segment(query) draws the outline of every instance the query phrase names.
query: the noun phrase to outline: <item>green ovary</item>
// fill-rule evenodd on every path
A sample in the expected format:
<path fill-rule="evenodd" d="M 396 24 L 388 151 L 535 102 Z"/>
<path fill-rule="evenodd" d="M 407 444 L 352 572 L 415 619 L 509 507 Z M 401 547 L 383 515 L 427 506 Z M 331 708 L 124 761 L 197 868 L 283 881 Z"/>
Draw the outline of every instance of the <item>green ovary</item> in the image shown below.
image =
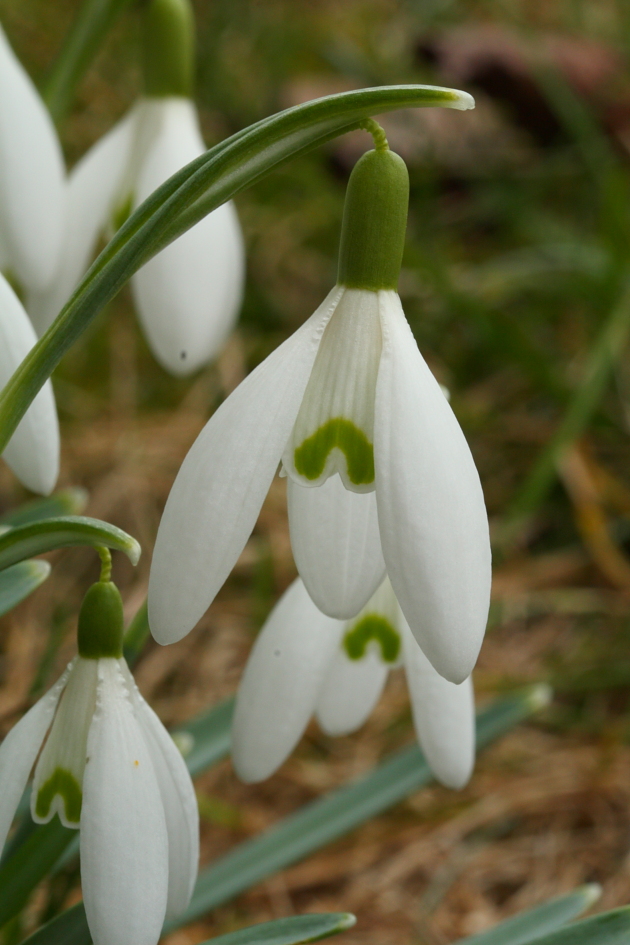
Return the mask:
<path fill-rule="evenodd" d="M 353 660 L 359 660 L 365 656 L 367 645 L 373 640 L 379 643 L 383 661 L 389 663 L 395 663 L 400 651 L 401 641 L 398 632 L 387 619 L 378 613 L 371 613 L 363 616 L 345 635 L 343 639 L 343 646 L 349 658 Z"/>
<path fill-rule="evenodd" d="M 59 795 L 62 799 L 64 804 L 66 820 L 70 823 L 79 825 L 82 803 L 82 790 L 73 774 L 65 769 L 57 767 L 51 776 L 42 786 L 38 792 L 35 811 L 38 817 L 45 818 L 49 815 L 51 805 L 55 796 Z"/>
<path fill-rule="evenodd" d="M 327 458 L 332 449 L 337 448 L 345 454 L 348 478 L 354 485 L 368 485 L 374 482 L 374 457 L 373 446 L 362 431 L 352 422 L 343 418 L 334 418 L 322 425 L 295 450 L 294 455 L 295 468 L 298 474 L 311 481 L 318 479 L 323 473 Z"/>

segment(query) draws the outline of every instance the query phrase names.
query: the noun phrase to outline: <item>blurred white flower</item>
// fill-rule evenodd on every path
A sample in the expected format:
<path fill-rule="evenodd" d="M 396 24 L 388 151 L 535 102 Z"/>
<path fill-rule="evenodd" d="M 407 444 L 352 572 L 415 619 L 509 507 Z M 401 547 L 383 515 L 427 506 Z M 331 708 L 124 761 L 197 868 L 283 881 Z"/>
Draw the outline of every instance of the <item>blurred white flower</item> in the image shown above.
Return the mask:
<path fill-rule="evenodd" d="M 473 769 L 475 748 L 474 694 L 470 677 L 458 685 L 448 682 L 434 670 L 409 630 L 387 577 L 357 617 L 345 622 L 323 615 L 313 603 L 299 577 L 283 595 L 262 629 L 254 645 L 240 683 L 232 731 L 232 750 L 235 769 L 244 782 L 257 782 L 271 775 L 292 751 L 314 712 L 323 731 L 333 736 L 351 733 L 364 723 L 379 698 L 390 669 L 401 664 L 405 667 L 417 737 L 426 759 L 436 778 L 450 788 L 461 788 L 468 780 Z"/>
<path fill-rule="evenodd" d="M 194 103 L 185 96 L 142 97 L 123 119 L 87 152 L 70 173 L 68 183 L 68 231 L 61 262 L 55 278 L 44 292 L 30 294 L 27 308 L 40 334 L 45 330 L 67 300 L 88 267 L 100 235 L 113 232 L 137 206 L 172 175 L 205 151 Z M 163 368 L 176 375 L 190 374 L 219 353 L 236 321 L 242 296 L 244 273 L 244 251 L 240 225 L 232 202 L 220 206 L 143 266 L 131 279 L 134 302 L 150 348 Z"/>
<path fill-rule="evenodd" d="M 487 517 L 479 477 L 464 435 L 444 395 L 417 348 L 395 290 L 371 291 L 337 285 L 310 319 L 259 366 L 215 412 L 189 452 L 174 483 L 161 521 L 153 558 L 149 594 L 149 614 L 153 634 L 160 643 L 173 642 L 186 634 L 203 614 L 232 569 L 248 538 L 280 461 L 289 477 L 289 505 L 301 491 L 315 494 L 324 507 L 309 520 L 293 509 L 292 530 L 298 567 L 318 606 L 334 617 L 351 617 L 364 605 L 382 579 L 386 568 L 407 622 L 437 671 L 455 683 L 470 675 L 483 638 L 489 603 L 491 560 Z M 317 529 L 332 529 L 339 552 L 334 560 L 318 553 Z M 303 535 L 296 534 L 295 519 L 304 524 Z M 308 554 L 312 528 L 314 555 Z M 342 574 L 345 578 L 341 594 L 337 592 Z"/>
<path fill-rule="evenodd" d="M 0 271 L 10 275 L 27 292 L 42 289 L 53 276 L 59 260 L 63 241 L 65 201 L 64 183 L 65 171 L 62 153 L 52 120 L 33 83 L 13 52 L 4 33 L 0 27 L 0 180 Z"/>
<path fill-rule="evenodd" d="M 198 869 L 198 813 L 193 786 L 182 756 L 164 727 L 138 691 L 124 659 L 117 656 L 86 657 L 79 654 L 56 685 L 34 705 L 9 733 L 0 747 L 0 850 L 5 840 L 30 771 L 38 756 L 31 799 L 32 817 L 39 823 L 47 823 L 57 812 L 63 825 L 80 829 L 81 882 L 88 924 L 95 945 L 120 945 L 123 941 L 141 945 L 156 945 L 165 919 L 185 910 L 191 896 Z M 100 626 L 93 652 L 109 652 Z M 111 591 L 120 598 L 113 584 L 94 585 L 89 594 Z M 111 652 L 119 652 L 122 632 Z M 117 605 L 122 628 L 122 604 Z"/>
<path fill-rule="evenodd" d="M 25 486 L 35 492 L 49 494 L 53 489 L 58 478 L 60 445 L 58 421 L 52 385 L 49 379 L 37 394 L 16 429 L 2 455 L 15 474 Z M 0 274 L 0 388 L 6 384 L 37 340 L 33 327 L 17 296 L 4 277 Z"/>

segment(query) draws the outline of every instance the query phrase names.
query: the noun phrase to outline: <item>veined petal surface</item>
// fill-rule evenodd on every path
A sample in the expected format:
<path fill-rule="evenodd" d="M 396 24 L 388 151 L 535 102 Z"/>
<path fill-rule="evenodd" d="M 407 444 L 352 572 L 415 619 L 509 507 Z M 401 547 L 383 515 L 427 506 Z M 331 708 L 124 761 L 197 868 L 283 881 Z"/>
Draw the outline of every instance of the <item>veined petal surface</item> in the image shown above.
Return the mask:
<path fill-rule="evenodd" d="M 491 578 L 491 557 L 487 516 L 480 481 L 468 444 L 449 404 L 418 349 L 395 291 L 379 292 L 383 346 L 377 386 L 375 428 L 376 489 L 381 542 L 389 577 L 405 617 L 422 649 L 438 672 L 451 682 L 462 682 L 471 672 L 479 652 L 487 620 Z"/>
<path fill-rule="evenodd" d="M 287 494 L 291 544 L 297 568 L 314 603 L 327 615 L 343 619 L 354 617 L 361 609 L 379 586 L 385 574 L 385 565 L 382 554 L 375 492 L 360 494 L 346 489 L 338 475 L 334 475 L 317 488 L 310 488 L 297 484 L 291 477 L 287 477 Z"/>
<path fill-rule="evenodd" d="M 25 288 L 42 288 L 52 277 L 60 257 L 64 227 L 65 204 L 64 185 L 65 170 L 61 149 L 53 123 L 32 81 L 12 51 L 4 32 L 0 29 L 0 149 L 0 225 L 3 232 L 2 241 L 9 266 Z"/>
<path fill-rule="evenodd" d="M 401 624 L 403 639 L 405 670 L 411 699 L 414 724 L 419 742 L 428 764 L 438 780 L 446 786 L 455 789 L 461 788 L 468 782 L 474 766 L 475 752 L 475 732 L 474 693 L 470 676 L 460 684 L 451 683 L 436 672 L 422 651 L 403 618 Z"/>
<path fill-rule="evenodd" d="M 191 630 L 209 606 L 237 560 L 253 528 L 295 420 L 322 334 L 342 291 L 336 287 L 307 322 L 254 370 L 213 415 L 193 445 L 180 469 L 167 502 L 158 532 L 151 569 L 148 600 L 150 626 L 155 639 L 161 643 L 175 642 Z"/>
<path fill-rule="evenodd" d="M 58 478 L 60 445 L 58 421 L 52 385 L 49 379 L 44 385 L 34 399 L 18 426 L 3 454 L 5 460 L 22 483 L 32 491 L 47 495 L 52 491 Z M 6 280 L 0 274 L 0 387 L 5 384 L 36 342 L 36 335 L 31 323 L 19 300 Z"/>
<path fill-rule="evenodd" d="M 36 767 L 31 798 L 31 815 L 37 823 L 47 823 L 57 813 L 65 827 L 78 828 L 80 822 L 83 793 L 83 779 L 86 762 L 88 735 L 96 703 L 97 679 L 97 661 L 78 657 L 73 665 L 47 740 Z"/>
<path fill-rule="evenodd" d="M 55 685 L 13 726 L 0 746 L 0 781 L 2 788 L 0 795 L 0 853 L 4 846 L 13 818 L 30 773 L 52 720 L 62 692 L 68 678 L 69 668 Z"/>
<path fill-rule="evenodd" d="M 60 260 L 52 280 L 38 291 L 30 292 L 27 297 L 27 310 L 38 332 L 42 334 L 58 314 L 90 264 L 99 236 L 106 232 L 118 201 L 124 198 L 125 187 L 128 192 L 133 183 L 128 176 L 132 161 L 135 141 L 137 136 L 138 108 L 133 108 L 111 130 L 94 144 L 72 170 L 66 184 L 67 204 L 67 225 Z"/>
<path fill-rule="evenodd" d="M 347 488 L 357 492 L 365 492 L 374 490 L 374 414 L 375 394 L 381 349 L 381 330 L 379 316 L 378 293 L 345 288 L 336 310 L 324 333 L 293 431 L 283 456 L 283 464 L 286 472 L 304 486 L 319 486 L 330 476 L 338 472 Z"/>
<path fill-rule="evenodd" d="M 101 659 L 97 661 L 99 678 L 96 710 L 88 738 L 88 759 L 84 779 L 84 800 L 81 818 L 80 845 L 82 888 L 88 924 L 95 945 L 120 945 L 127 942 L 136 945 L 157 945 L 165 916 L 168 888 L 168 838 L 163 805 L 153 764 L 140 726 L 136 718 L 129 693 L 117 659 Z"/>
<path fill-rule="evenodd" d="M 239 687 L 232 730 L 232 758 L 237 773 L 244 782 L 257 782 L 269 777 L 284 761 L 298 742 L 314 710 L 326 669 L 341 632 L 340 622 L 323 615 L 312 602 L 299 577 L 288 589 L 275 607 L 257 638 L 249 658 Z"/>
<path fill-rule="evenodd" d="M 141 695 L 125 662 L 121 660 L 120 664 L 136 709 L 137 718 L 145 738 L 158 782 L 164 809 L 168 839 L 169 876 L 166 915 L 167 920 L 182 912 L 189 903 L 197 877 L 199 858 L 199 815 L 194 787 L 181 753 L 156 714 Z"/>
<path fill-rule="evenodd" d="M 137 310 L 151 349 L 164 368 L 175 375 L 188 375 L 210 360 L 220 351 L 235 323 L 242 296 L 245 257 L 241 230 L 233 203 L 229 202 L 217 208 L 147 263 L 132 278 L 131 285 Z M 173 97 L 157 100 L 161 109 L 159 129 L 147 152 L 138 174 L 134 203 L 139 204 L 171 175 L 205 151 L 194 103 L 186 98 Z"/>
<path fill-rule="evenodd" d="M 316 715 L 319 725 L 328 735 L 335 736 L 350 734 L 362 726 L 369 716 L 380 697 L 388 675 L 390 667 L 381 658 L 375 647 L 371 646 L 362 658 L 355 660 L 349 658 L 342 645 L 338 645 L 327 667 L 324 681 L 317 700 Z"/>

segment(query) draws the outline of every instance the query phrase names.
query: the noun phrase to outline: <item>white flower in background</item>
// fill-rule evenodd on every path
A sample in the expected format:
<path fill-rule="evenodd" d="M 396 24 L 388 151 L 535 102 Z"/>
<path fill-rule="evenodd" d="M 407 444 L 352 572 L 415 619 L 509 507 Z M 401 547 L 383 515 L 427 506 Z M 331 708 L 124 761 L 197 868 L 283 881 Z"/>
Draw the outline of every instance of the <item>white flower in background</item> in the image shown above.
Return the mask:
<path fill-rule="evenodd" d="M 59 260 L 63 237 L 65 196 L 64 191 L 65 170 L 61 149 L 52 120 L 32 81 L 14 54 L 0 27 L 0 271 L 7 273 L 25 290 L 40 290 L 52 277 Z"/>
<path fill-rule="evenodd" d="M 470 676 L 483 638 L 489 603 L 491 560 L 487 516 L 478 474 L 464 435 L 443 393 L 419 351 L 395 291 L 404 240 L 409 182 L 403 161 L 387 149 L 366 153 L 353 171 L 348 188 L 341 244 L 339 282 L 313 316 L 241 384 L 214 414 L 187 455 L 170 493 L 158 532 L 149 587 L 149 612 L 152 631 L 159 643 L 171 643 L 186 634 L 201 617 L 234 566 L 254 526 L 263 501 L 280 462 L 289 479 L 289 501 L 298 568 L 318 606 L 332 617 L 352 617 L 367 601 L 387 571 L 408 625 L 436 670 L 456 684 Z M 301 512 L 298 493 L 318 493 L 325 508 L 325 521 Z M 318 530 L 331 529 L 338 552 L 329 559 L 319 553 Z"/>
<path fill-rule="evenodd" d="M 89 150 L 70 173 L 68 183 L 68 232 L 60 268 L 48 291 L 30 296 L 26 307 L 40 333 L 48 327 L 82 277 L 93 256 L 99 237 L 116 229 L 132 211 L 171 176 L 205 151 L 195 104 L 183 91 L 189 87 L 189 77 L 169 75 L 171 82 L 161 86 L 154 75 L 145 94 L 116 126 Z M 149 345 L 158 362 L 173 375 L 187 375 L 217 356 L 234 326 L 241 303 L 244 275 L 244 252 L 242 236 L 234 205 L 230 202 L 220 206 L 144 265 L 130 280 L 135 306 Z M 187 72 L 191 39 L 186 31 L 191 25 L 188 8 L 180 0 L 154 1 L 147 6 L 143 34 L 145 46 L 153 44 L 144 57 L 168 67 L 148 23 L 152 14 L 166 17 L 167 37 L 158 36 L 159 41 L 177 46 L 180 39 Z M 183 15 L 185 36 L 180 37 L 172 22 L 178 23 Z M 182 94 L 167 93 L 168 85 Z"/>
<path fill-rule="evenodd" d="M 418 740 L 428 763 L 437 779 L 450 788 L 460 788 L 468 781 L 474 764 L 475 744 L 474 698 L 471 678 L 457 685 L 447 681 L 434 670 L 409 630 L 387 577 L 359 615 L 345 623 L 322 614 L 314 605 L 299 577 L 280 599 L 257 638 L 244 671 L 238 693 L 232 733 L 232 753 L 236 771 L 245 782 L 257 782 L 271 775 L 292 751 L 314 713 L 324 732 L 334 736 L 352 733 L 364 723 L 379 698 L 390 669 L 403 664 L 411 697 L 413 717 Z"/>
<path fill-rule="evenodd" d="M 25 486 L 35 492 L 49 494 L 55 486 L 58 477 L 60 445 L 58 421 L 52 385 L 49 379 L 35 397 L 15 431 L 2 455 L 15 474 Z M 31 323 L 18 298 L 4 277 L 0 274 L 0 389 L 6 384 L 37 340 Z"/>
<path fill-rule="evenodd" d="M 0 747 L 0 850 L 3 846 L 30 771 L 44 743 L 35 771 L 31 802 L 32 818 L 46 824 L 57 812 L 63 825 L 80 829 L 81 884 L 88 923 L 95 945 L 156 945 L 165 919 L 183 911 L 190 900 L 198 869 L 198 814 L 193 785 L 181 755 L 161 722 L 139 693 L 122 654 L 122 604 L 116 587 L 101 581 L 88 590 L 79 621 L 79 654 L 56 685 L 32 707 L 9 733 Z"/>

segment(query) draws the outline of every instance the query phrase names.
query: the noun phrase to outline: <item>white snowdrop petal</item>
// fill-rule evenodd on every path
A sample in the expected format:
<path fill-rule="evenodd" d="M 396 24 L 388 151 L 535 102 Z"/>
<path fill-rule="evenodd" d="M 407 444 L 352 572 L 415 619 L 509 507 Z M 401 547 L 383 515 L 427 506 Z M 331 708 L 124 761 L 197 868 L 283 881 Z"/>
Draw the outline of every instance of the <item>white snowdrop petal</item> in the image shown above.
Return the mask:
<path fill-rule="evenodd" d="M 475 757 L 475 730 L 474 693 L 470 676 L 460 684 L 451 683 L 436 672 L 422 651 L 403 618 L 401 624 L 403 639 L 405 670 L 411 699 L 414 724 L 419 742 L 426 759 L 436 778 L 445 786 L 455 789 L 462 788 L 468 781 L 472 773 Z"/>
<path fill-rule="evenodd" d="M 220 351 L 235 323 L 241 302 L 244 272 L 244 250 L 241 232 L 234 205 L 230 202 L 213 211 L 142 267 L 132 278 L 132 290 L 137 310 L 151 349 L 164 368 L 177 376 L 189 374 L 210 360 Z M 135 198 L 136 206 L 173 174 L 205 151 L 194 103 L 186 98 L 161 98 L 161 119 L 158 132 L 148 149 L 139 171 Z"/>
<path fill-rule="evenodd" d="M 381 333 L 377 292 L 346 288 L 324 334 L 292 433 L 283 456 L 283 464 L 288 474 L 305 486 L 317 487 L 337 471 L 347 488 L 357 492 L 365 492 L 374 490 L 374 414 L 375 392 L 381 352 Z"/>
<path fill-rule="evenodd" d="M 68 677 L 68 669 L 53 687 L 13 726 L 0 746 L 0 781 L 2 788 L 0 795 L 0 853 L 4 846 L 14 815 L 28 779 L 29 775 L 52 720 L 60 697 Z"/>
<path fill-rule="evenodd" d="M 0 28 L 0 97 L 2 104 L 0 111 L 0 219 L 7 262 L 25 288 L 42 288 L 52 277 L 61 251 L 64 223 L 64 165 L 60 145 L 51 119 L 33 83 L 14 54 L 4 34 Z"/>
<path fill-rule="evenodd" d="M 31 798 L 31 815 L 37 823 L 46 823 L 57 813 L 64 826 L 77 828 L 80 824 L 83 779 L 87 750 L 88 735 L 96 702 L 97 672 L 97 661 L 78 657 L 73 665 L 47 740 L 36 767 Z"/>
<path fill-rule="evenodd" d="M 232 730 L 232 757 L 237 774 L 245 782 L 257 782 L 269 777 L 286 759 L 300 738 L 313 712 L 328 662 L 339 639 L 341 623 L 322 614 L 311 601 L 299 577 L 285 593 L 272 612 L 257 638 L 249 658 L 239 687 Z"/>
<path fill-rule="evenodd" d="M 20 481 L 30 490 L 46 495 L 52 491 L 58 478 L 60 445 L 58 421 L 51 382 L 47 381 L 38 393 L 20 422 L 3 453 L 3 457 Z M 5 385 L 37 340 L 33 327 L 19 300 L 6 280 L 0 274 L 0 387 Z"/>
<path fill-rule="evenodd" d="M 106 231 L 118 201 L 125 198 L 123 193 L 127 171 L 130 165 L 137 128 L 138 109 L 134 108 L 105 135 L 94 144 L 72 170 L 67 180 L 67 224 L 60 261 L 53 279 L 38 291 L 28 292 L 26 308 L 39 334 L 43 333 L 60 311 L 86 271 L 94 254 L 99 236 Z"/>
<path fill-rule="evenodd" d="M 97 705 L 88 740 L 88 758 L 85 770 L 83 807 L 81 818 L 80 843 L 82 888 L 88 924 L 95 945 L 119 945 L 123 942 L 131 942 L 135 945 L 157 945 L 166 911 L 168 884 L 168 842 L 164 810 L 155 772 L 141 728 L 136 719 L 129 694 L 116 659 L 100 659 Z"/>
<path fill-rule="evenodd" d="M 293 425 L 323 331 L 334 309 L 341 290 L 335 289 L 305 324 L 258 367 L 219 408 L 206 425 L 184 460 L 169 496 L 159 528 L 153 557 L 149 587 L 149 619 L 153 635 L 159 643 L 173 643 L 189 632 L 206 610 L 230 572 L 250 535 Z"/>
<path fill-rule="evenodd" d="M 381 546 L 375 492 L 359 494 L 346 489 L 338 475 L 333 475 L 318 488 L 303 487 L 287 476 L 287 493 L 291 544 L 297 567 L 311 597 L 320 610 L 331 616 L 344 619 L 355 616 L 371 596 L 382 581 L 385 569 Z"/>
<path fill-rule="evenodd" d="M 363 658 L 355 660 L 349 658 L 342 647 L 338 645 L 327 668 L 325 679 L 317 700 L 316 717 L 323 731 L 332 736 L 345 735 L 355 731 L 365 723 L 381 695 L 390 668 L 380 657 L 373 647 L 370 647 Z"/>
<path fill-rule="evenodd" d="M 169 862 L 168 897 L 166 912 L 167 920 L 182 912 L 189 903 L 197 877 L 199 857 L 199 815 L 194 787 L 181 753 L 156 714 L 140 694 L 134 680 L 125 663 L 121 659 L 121 670 L 126 680 L 136 708 L 137 718 L 144 734 L 158 782 L 165 812 L 168 840 Z"/>
<path fill-rule="evenodd" d="M 395 292 L 379 292 L 383 337 L 383 350 L 377 386 L 375 432 L 376 495 L 383 553 L 392 586 L 414 635 L 437 671 L 453 682 L 462 682 L 471 672 L 479 652 L 487 620 L 491 578 L 491 557 L 487 516 L 480 481 L 470 450 L 451 408 L 418 349 Z"/>

